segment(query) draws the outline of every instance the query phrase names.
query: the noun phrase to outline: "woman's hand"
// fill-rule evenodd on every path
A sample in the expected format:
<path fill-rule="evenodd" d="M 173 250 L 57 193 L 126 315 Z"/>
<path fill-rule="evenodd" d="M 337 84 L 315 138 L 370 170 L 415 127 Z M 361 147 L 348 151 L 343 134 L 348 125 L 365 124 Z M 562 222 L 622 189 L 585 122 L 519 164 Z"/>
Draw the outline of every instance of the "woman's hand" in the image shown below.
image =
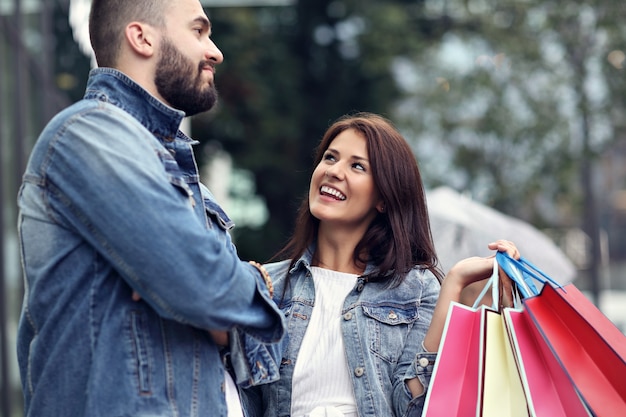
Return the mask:
<path fill-rule="evenodd" d="M 442 286 L 454 286 L 458 289 L 462 290 L 469 285 L 475 282 L 484 280 L 488 278 L 492 275 L 493 269 L 494 255 L 487 257 L 472 257 L 464 259 L 460 261 L 452 267 L 443 282 Z M 489 249 L 507 253 L 515 259 L 519 259 L 520 255 L 518 250 L 514 243 L 506 240 L 499 240 L 488 245 Z"/>
<path fill-rule="evenodd" d="M 448 275 L 448 285 L 456 284 L 461 286 L 461 295 L 458 302 L 470 306 L 474 304 L 486 284 L 486 280 L 491 276 L 493 265 L 493 256 L 485 258 L 469 258 L 461 261 L 455 265 Z M 502 270 L 499 270 L 502 299 L 502 305 L 510 306 L 512 302 L 512 285 L 510 280 Z M 518 250 L 513 242 L 504 240 L 500 240 L 488 245 L 490 249 L 508 253 L 512 258 L 519 259 L 520 255 Z M 492 305 L 491 293 L 487 292 L 482 300 L 478 300 L 480 304 Z M 488 263 L 488 271 L 482 272 L 480 270 L 481 266 L 486 260 Z"/>

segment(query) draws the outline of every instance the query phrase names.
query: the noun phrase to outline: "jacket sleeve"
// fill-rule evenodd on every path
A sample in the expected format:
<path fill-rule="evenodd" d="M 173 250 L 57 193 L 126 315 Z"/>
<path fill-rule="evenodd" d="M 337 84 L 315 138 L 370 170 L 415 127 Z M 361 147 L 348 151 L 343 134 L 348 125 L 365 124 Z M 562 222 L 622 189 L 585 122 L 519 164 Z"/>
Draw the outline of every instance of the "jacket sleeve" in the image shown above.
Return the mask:
<path fill-rule="evenodd" d="M 286 333 L 280 342 L 266 343 L 250 334 L 241 328 L 235 328 L 230 333 L 230 343 L 231 363 L 236 376 L 236 382 L 240 387 L 245 388 L 243 392 L 250 391 L 251 396 L 260 391 L 253 387 L 277 381 L 280 377 L 279 373 L 283 352 L 289 341 L 289 335 Z M 278 298 L 282 296 L 287 268 L 289 261 L 284 261 L 264 265 L 274 282 L 275 291 L 273 303 L 278 304 Z M 286 319 L 281 310 L 282 325 L 287 328 Z"/>
<path fill-rule="evenodd" d="M 168 164 L 175 164 L 169 152 L 130 115 L 111 105 L 101 105 L 65 120 L 49 144 L 49 150 L 39 167 L 47 192 L 47 202 L 58 221 L 78 234 L 94 248 L 133 289 L 163 317 L 204 329 L 226 330 L 239 325 L 268 342 L 279 340 L 283 333 L 280 313 L 272 302 L 262 294 L 259 284 L 262 280 L 256 268 L 240 260 L 233 246 L 224 244 L 217 231 L 206 225 L 194 211 L 201 197 L 191 195 L 186 183 L 167 171 Z"/>
<path fill-rule="evenodd" d="M 421 416 L 425 398 L 433 368 L 434 362 L 437 354 L 432 352 L 426 352 L 423 346 L 423 341 L 431 322 L 434 309 L 439 293 L 440 285 L 436 278 L 431 273 L 424 271 L 420 278 L 423 284 L 419 307 L 419 318 L 412 328 L 409 335 L 395 372 L 393 392 L 394 409 L 397 416 L 410 417 L 417 417 Z M 414 399 L 406 385 L 406 381 L 417 377 L 425 388 L 424 393 Z"/>
<path fill-rule="evenodd" d="M 238 327 L 230 331 L 230 351 L 232 367 L 236 377 L 236 382 L 240 387 L 245 388 L 277 381 L 280 376 L 279 371 L 282 354 L 282 343 L 263 343 Z"/>

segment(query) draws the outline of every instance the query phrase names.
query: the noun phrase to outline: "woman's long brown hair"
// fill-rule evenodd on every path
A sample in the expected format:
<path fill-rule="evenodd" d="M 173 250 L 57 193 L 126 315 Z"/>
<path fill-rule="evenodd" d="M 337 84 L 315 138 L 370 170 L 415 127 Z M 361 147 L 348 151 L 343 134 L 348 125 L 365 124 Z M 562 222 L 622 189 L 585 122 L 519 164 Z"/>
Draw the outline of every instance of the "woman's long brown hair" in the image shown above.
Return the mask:
<path fill-rule="evenodd" d="M 330 144 L 341 132 L 350 129 L 360 132 L 366 138 L 369 157 L 374 183 L 385 205 L 385 212 L 378 214 L 355 249 L 354 260 L 356 264 L 373 263 L 376 267 L 374 272 L 364 277 L 369 281 L 386 281 L 391 286 L 398 286 L 413 267 L 418 266 L 429 270 L 441 281 L 443 277 L 438 262 L 431 233 L 425 194 L 417 161 L 406 141 L 390 121 L 379 115 L 361 112 L 341 117 L 329 127 L 316 150 L 313 167 L 318 165 Z M 316 240 L 319 222 L 309 211 L 308 193 L 300 205 L 297 215 L 295 230 L 288 242 L 277 254 L 274 258 L 291 258 L 290 270 L 310 245 Z"/>

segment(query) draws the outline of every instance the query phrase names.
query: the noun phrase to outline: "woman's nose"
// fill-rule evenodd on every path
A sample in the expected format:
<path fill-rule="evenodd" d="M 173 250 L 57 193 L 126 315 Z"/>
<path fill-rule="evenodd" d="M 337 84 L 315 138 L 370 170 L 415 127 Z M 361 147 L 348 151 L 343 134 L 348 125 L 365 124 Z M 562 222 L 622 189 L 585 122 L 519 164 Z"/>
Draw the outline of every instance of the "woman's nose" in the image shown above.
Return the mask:
<path fill-rule="evenodd" d="M 339 163 L 337 163 L 328 167 L 328 168 L 325 173 L 328 178 L 333 178 L 342 179 L 343 177 L 343 170 Z"/>

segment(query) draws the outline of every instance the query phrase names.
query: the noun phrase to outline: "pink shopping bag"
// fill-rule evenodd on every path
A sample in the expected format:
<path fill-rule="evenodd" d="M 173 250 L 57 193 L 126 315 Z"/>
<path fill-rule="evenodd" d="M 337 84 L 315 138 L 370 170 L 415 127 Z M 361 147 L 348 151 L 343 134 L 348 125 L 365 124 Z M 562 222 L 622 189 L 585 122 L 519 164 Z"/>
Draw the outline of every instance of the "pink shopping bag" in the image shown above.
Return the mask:
<path fill-rule="evenodd" d="M 479 393 L 479 353 L 481 314 L 479 310 L 457 303 L 452 303 L 449 309 L 437 359 L 425 401 L 423 417 L 448 417 L 475 416 L 476 412 Z"/>

